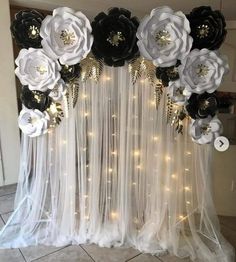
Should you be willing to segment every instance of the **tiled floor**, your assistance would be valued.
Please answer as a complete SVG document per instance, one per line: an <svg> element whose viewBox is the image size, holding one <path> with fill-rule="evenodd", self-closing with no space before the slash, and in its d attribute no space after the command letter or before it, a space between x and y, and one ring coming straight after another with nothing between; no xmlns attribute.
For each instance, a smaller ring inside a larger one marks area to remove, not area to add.
<svg viewBox="0 0 236 262"><path fill-rule="evenodd" d="M101 248L95 245L81 245L79 246L68 246L61 248L40 246L17 249L0 250L0 262L29 262L33 261L38 262L106 262L124 262L128 261L133 262L189 262L189 259L182 260L172 256L168 255L158 258L154 256L143 254L136 250L131 248L124 248L120 249L116 248L108 249L110 248ZM13 204L16 187L16 184L4 187L0 187L0 228L5 224L13 209ZM220 219L222 231L224 235L236 249L236 217L222 217L221 215Z"/></svg>

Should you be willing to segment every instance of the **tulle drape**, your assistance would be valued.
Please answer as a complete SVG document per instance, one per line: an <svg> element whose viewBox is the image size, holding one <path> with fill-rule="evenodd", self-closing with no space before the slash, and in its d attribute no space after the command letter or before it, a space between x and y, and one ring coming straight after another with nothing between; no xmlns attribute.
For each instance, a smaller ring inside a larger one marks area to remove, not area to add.
<svg viewBox="0 0 236 262"><path fill-rule="evenodd" d="M177 134L167 120L166 91L163 95L157 112L154 97L154 88L144 79L138 80L136 84L132 85L127 67L115 68L106 67L98 83L91 80L80 84L79 98L75 108L72 107L71 97L64 105L66 116L59 127L47 135L32 139L22 136L21 163L19 181L15 202L15 211L0 234L0 248L7 248L41 244L61 246L67 244L95 243L101 246L133 246L141 251L159 255L167 251L179 257L189 257L193 260L227 262L234 261L234 250L221 236L218 222L211 195L211 167L212 145L200 146L192 142L188 134L188 121L185 121L184 135Z"/></svg>

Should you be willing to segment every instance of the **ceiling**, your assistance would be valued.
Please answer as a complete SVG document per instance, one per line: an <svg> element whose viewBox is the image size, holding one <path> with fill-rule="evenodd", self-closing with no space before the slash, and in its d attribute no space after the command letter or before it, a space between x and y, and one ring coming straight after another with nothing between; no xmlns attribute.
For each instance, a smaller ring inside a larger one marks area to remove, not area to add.
<svg viewBox="0 0 236 262"><path fill-rule="evenodd" d="M62 6L67 6L80 11L84 12L89 18L93 18L98 12L107 10L109 8L114 6L127 8L127 9L131 10L133 14L141 18L143 15L147 14L154 8L158 6L168 5L175 10L180 10L186 13L190 12L193 8L202 5L210 5L214 9L221 10L224 14L226 20L236 20L236 0L29 0L10 0L11 4L25 7L42 9L47 10L52 10L57 7Z"/></svg>

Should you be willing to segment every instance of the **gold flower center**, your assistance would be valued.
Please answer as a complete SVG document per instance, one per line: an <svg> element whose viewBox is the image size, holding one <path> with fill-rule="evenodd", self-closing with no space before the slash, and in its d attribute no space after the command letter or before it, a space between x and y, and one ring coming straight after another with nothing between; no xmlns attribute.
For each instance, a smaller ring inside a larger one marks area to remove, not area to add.
<svg viewBox="0 0 236 262"><path fill-rule="evenodd" d="M207 100L205 100L201 102L199 107L200 107L201 110L206 110L209 106L210 102Z"/></svg>
<svg viewBox="0 0 236 262"><path fill-rule="evenodd" d="M202 24L203 25L199 25L197 28L197 37L201 39L207 37L209 34L209 30L210 30L208 25Z"/></svg>
<svg viewBox="0 0 236 262"><path fill-rule="evenodd" d="M117 46L115 47L119 46L120 42L121 42L125 41L125 37L123 36L122 32L117 32L111 31L108 38L107 37L107 41L113 46Z"/></svg>
<svg viewBox="0 0 236 262"><path fill-rule="evenodd" d="M156 34L155 39L157 44L161 47L165 47L171 43L171 38L170 34L167 30L163 29L164 30L161 30Z"/></svg>
<svg viewBox="0 0 236 262"><path fill-rule="evenodd" d="M65 29L66 30L62 30L60 35L60 39L62 40L64 45L73 45L76 39L75 34L74 32L70 32L69 30Z"/></svg>
<svg viewBox="0 0 236 262"><path fill-rule="evenodd" d="M211 126L208 124L203 124L200 128L201 133L205 135L209 134L211 131Z"/></svg>
<svg viewBox="0 0 236 262"><path fill-rule="evenodd" d="M200 77L205 77L209 72L209 67L203 64L199 64L197 67L196 72L197 76Z"/></svg>
<svg viewBox="0 0 236 262"><path fill-rule="evenodd" d="M34 39L38 38L39 36L39 31L38 27L35 26L35 25L31 25L33 26L30 26L28 30L28 34L29 38Z"/></svg>

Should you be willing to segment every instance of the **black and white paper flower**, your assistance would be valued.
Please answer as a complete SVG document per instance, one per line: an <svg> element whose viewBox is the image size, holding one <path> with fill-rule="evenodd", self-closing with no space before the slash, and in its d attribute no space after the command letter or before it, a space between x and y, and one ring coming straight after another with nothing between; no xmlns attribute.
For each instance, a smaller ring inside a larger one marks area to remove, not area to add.
<svg viewBox="0 0 236 262"><path fill-rule="evenodd" d="M27 86L23 86L22 89L20 97L23 105L27 107L29 109L37 109L41 111L42 112L49 108L51 103L51 99L46 92L43 92L35 90L30 90Z"/></svg>
<svg viewBox="0 0 236 262"><path fill-rule="evenodd" d="M55 101L60 101L62 99L66 92L67 87L65 83L63 82L65 81L60 80L51 91L50 90L49 97L50 97Z"/></svg>
<svg viewBox="0 0 236 262"><path fill-rule="evenodd" d="M222 56L220 56L218 52L205 49L197 50L199 49L195 49L189 53L182 61L182 63L179 67L179 74L181 82L185 85L186 89L191 92L200 94L205 92L212 93L218 88L222 81L224 74L228 72L229 68L226 58Z"/></svg>
<svg viewBox="0 0 236 262"><path fill-rule="evenodd" d="M81 69L80 64L77 64L73 65L62 65L61 68L61 72L60 70L61 76L61 77L66 83L70 83L68 82L75 80L73 79L79 78L81 73Z"/></svg>
<svg viewBox="0 0 236 262"><path fill-rule="evenodd" d="M31 47L35 48L39 48L41 47L41 43L40 30L41 24L44 18L43 14L35 10L23 10L18 12L15 16L15 21L14 19L11 25L11 30L13 38L15 39L18 46L22 48L29 48Z"/></svg>
<svg viewBox="0 0 236 262"><path fill-rule="evenodd" d="M55 60L59 59L61 64L73 65L78 63L87 56L90 51L93 41L93 37L91 33L92 29L89 21L85 15L81 12L77 12L70 8L65 7L61 7L53 10L53 16L48 16L43 20L40 32L40 36L43 38L42 43L43 48L50 57Z"/></svg>
<svg viewBox="0 0 236 262"><path fill-rule="evenodd" d="M112 66L123 66L126 61L130 60L136 56L138 52L136 33L139 23L136 17L131 17L131 13L127 10L122 8L113 8L108 11L108 15L103 12L98 14L95 18L92 24L94 39L92 50L96 58L102 58L107 65Z"/></svg>
<svg viewBox="0 0 236 262"><path fill-rule="evenodd" d="M210 6L199 6L201 7L194 8L191 12L187 17L190 23L191 31L191 35L193 38L193 48L201 49L206 48L212 50L218 49L224 41L227 33L226 28L226 23L224 17L220 11L213 11Z"/></svg>
<svg viewBox="0 0 236 262"><path fill-rule="evenodd" d="M190 27L189 22L185 16L181 11L175 12L170 8L166 6L164 6L152 10L150 15L146 16L141 22L137 31L138 43L139 50L142 56L149 60L152 60L155 66L165 67L169 67L175 65L177 61L183 59L189 52L192 46L192 37L188 34L190 34Z"/></svg>
<svg viewBox="0 0 236 262"><path fill-rule="evenodd" d="M45 52L41 49L28 48L30 49L22 49L19 54L15 62L17 66L15 73L19 79L22 85L27 85L30 90L36 90L44 92L49 89L53 89L56 84L60 78L60 72L61 68L58 62L53 60L47 56Z"/></svg>
<svg viewBox="0 0 236 262"><path fill-rule="evenodd" d="M169 96L173 102L174 103L178 105L185 105L187 101L191 94L188 90L186 90L184 86L181 84L180 80L175 80L177 81L173 81L169 82L168 92Z"/></svg>
<svg viewBox="0 0 236 262"><path fill-rule="evenodd" d="M25 108L23 108L20 113L18 120L18 122L19 126L23 133L31 137L36 137L46 133L48 131L49 121L50 123L50 118L47 112L46 111L42 112L36 109L36 110L29 109Z"/></svg>
<svg viewBox="0 0 236 262"><path fill-rule="evenodd" d="M190 134L192 138L193 141L199 144L207 144L212 142L222 133L223 129L221 121L216 117L213 118L209 117L208 118L200 119L193 120L190 126Z"/></svg>
<svg viewBox="0 0 236 262"><path fill-rule="evenodd" d="M218 109L218 101L217 97L215 93L211 93L211 94L204 92L206 93L201 94L197 94L193 93L188 101L188 104L186 105L186 109L190 117L194 119L199 118L205 118L209 116L210 116L214 117Z"/></svg>
<svg viewBox="0 0 236 262"><path fill-rule="evenodd" d="M178 61L176 65L169 67L157 67L156 70L156 75L157 79L160 79L163 85L166 87L168 86L170 81L174 81L179 79L178 66L180 65L180 61Z"/></svg>

